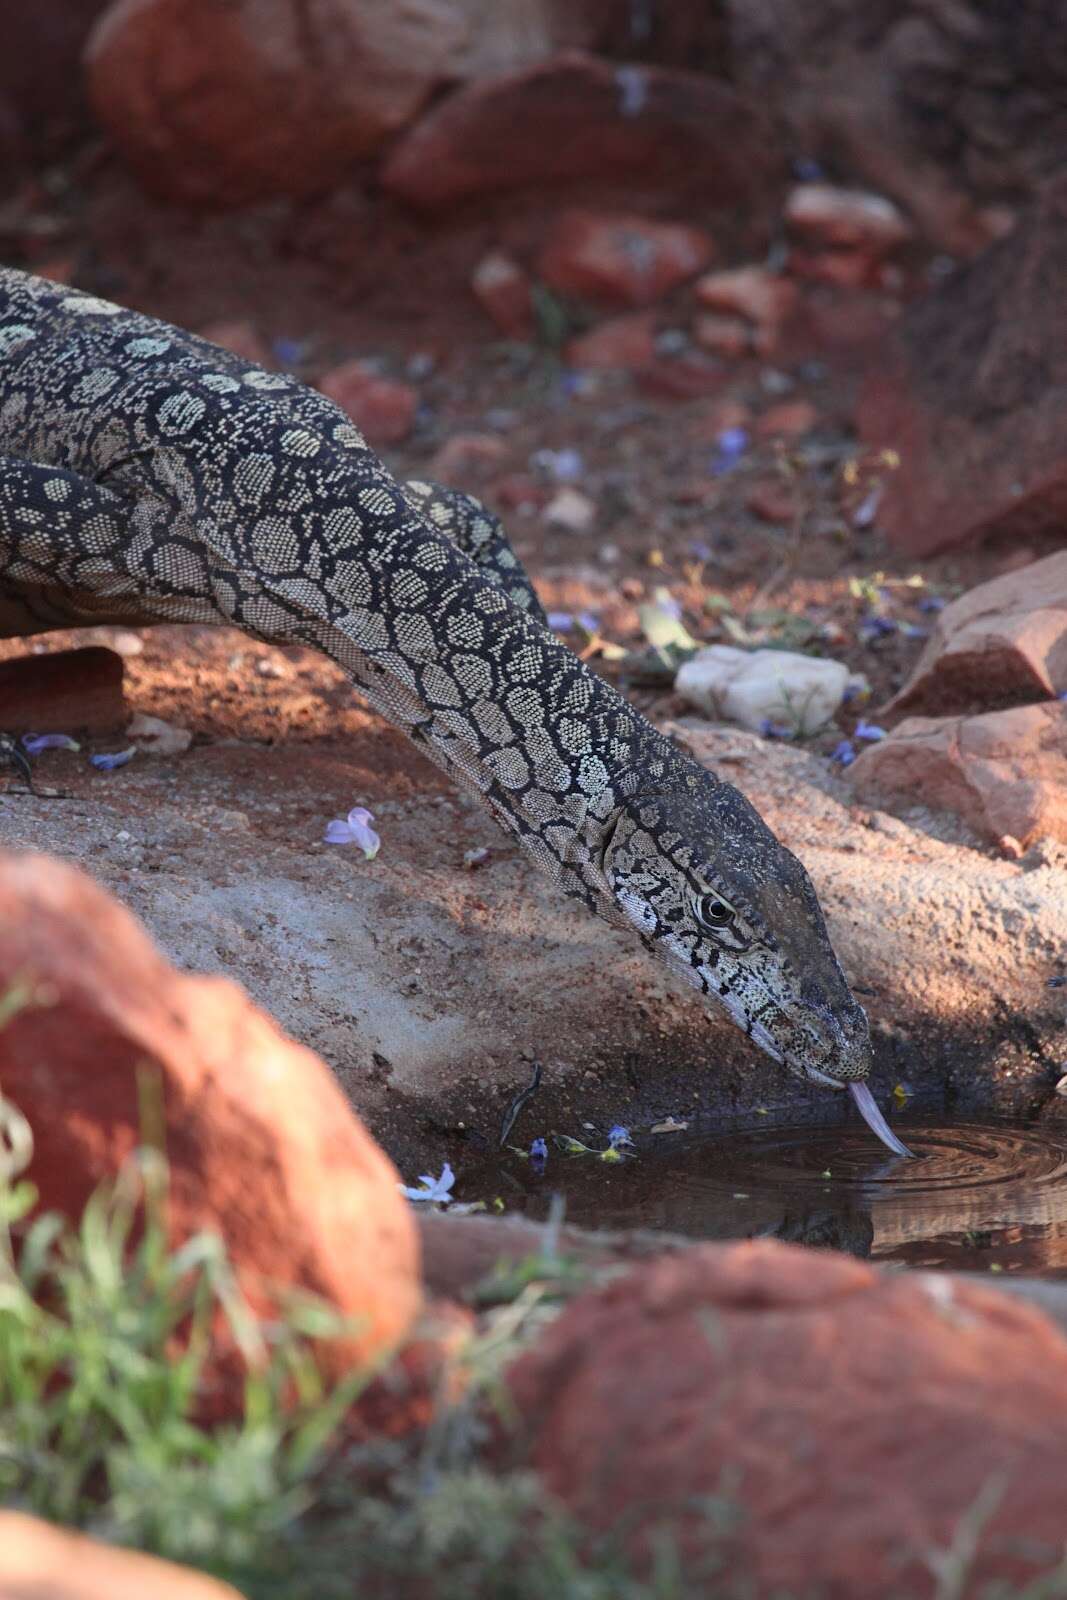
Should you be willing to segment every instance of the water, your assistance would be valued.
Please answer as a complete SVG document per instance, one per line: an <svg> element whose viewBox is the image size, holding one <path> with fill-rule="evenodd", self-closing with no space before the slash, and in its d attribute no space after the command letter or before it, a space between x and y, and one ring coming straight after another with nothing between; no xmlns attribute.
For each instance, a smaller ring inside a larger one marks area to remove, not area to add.
<svg viewBox="0 0 1067 1600"><path fill-rule="evenodd" d="M930 1268L1013 1271L1067 1278L1067 1130L991 1119L963 1122L907 1121L894 1126L916 1155L911 1161L889 1156L861 1126L760 1128L720 1137L678 1133L638 1137L638 1156L618 1164L552 1152L544 1176L536 1177L528 1163L506 1152L477 1170L464 1163L456 1198L501 1196L509 1210L544 1219L553 1191L564 1194L567 1220L586 1227L654 1230L715 1240L767 1236L842 1249L874 1259ZM587 1134L592 1145L607 1143Z"/></svg>

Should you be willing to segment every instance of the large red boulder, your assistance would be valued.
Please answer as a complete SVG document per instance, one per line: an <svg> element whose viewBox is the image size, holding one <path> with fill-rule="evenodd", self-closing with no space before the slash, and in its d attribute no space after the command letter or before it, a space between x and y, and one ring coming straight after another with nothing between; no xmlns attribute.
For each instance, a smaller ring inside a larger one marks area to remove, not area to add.
<svg viewBox="0 0 1067 1600"><path fill-rule="evenodd" d="M1067 176L1050 183L1018 229L911 308L871 372L861 399L858 422L862 440L873 449L891 448L900 455L900 468L889 477L878 523L895 546L914 557L974 545L994 536L1000 540L1062 539L1067 515L1067 290Z"/></svg>
<svg viewBox="0 0 1067 1600"><path fill-rule="evenodd" d="M393 1166L362 1127L324 1063L288 1038L235 985L223 979L185 976L163 959L131 915L84 875L41 854L0 853L0 995L17 983L34 989L39 1001L19 1011L0 1033L0 1093L21 1110L33 1130L34 1152L30 1173L44 1206L77 1218L95 1186L114 1175L141 1138L138 1081L158 1086L171 1176L169 1224L175 1242L206 1228L223 1236L246 1290L258 1305L271 1304L271 1285L317 1292L355 1321L355 1330L345 1344L328 1347L345 1366L375 1357L404 1337L420 1300L416 1233Z"/></svg>
<svg viewBox="0 0 1067 1600"><path fill-rule="evenodd" d="M977 586L944 608L908 680L885 710L937 714L975 712L1046 700L1067 692L1067 551L1060 552Z"/></svg>
<svg viewBox="0 0 1067 1600"><path fill-rule="evenodd" d="M115 0L88 43L86 59L90 97L97 116L146 187L168 198L203 207L225 207L279 194L304 194L328 190L353 162L372 155L411 120L435 91L449 83L525 65L570 44L590 44L602 25L601 6L589 0L577 7L550 0L487 6L480 0L358 0L253 0Z"/></svg>
<svg viewBox="0 0 1067 1600"><path fill-rule="evenodd" d="M981 836L1006 847L1009 853L1018 854L1039 838L1051 838L1067 844L1067 704L1057 700L968 717L907 717L886 740L868 747L848 771L857 793L868 800L905 802L956 813Z"/></svg>
<svg viewBox="0 0 1067 1600"><path fill-rule="evenodd" d="M804 1593L830 1600L926 1600L938 1592L928 1559L951 1546L966 1518L972 1517L977 1549L967 1594L985 1593L996 1578L1017 1582L1060 1561L1067 1499L1062 1475L1067 1438L1067 1340L1043 1315L1013 1300L931 1274L891 1275L849 1258L763 1242L701 1246L642 1266L573 1302L509 1372L525 1450L549 1489L586 1523L644 1550L659 1532L676 1541L689 1573L697 1572L705 1549L727 1563L715 1584L757 1596ZM714 1542L710 1506L736 1512Z"/></svg>
<svg viewBox="0 0 1067 1600"><path fill-rule="evenodd" d="M396 196L427 212L446 212L461 202L500 192L570 185L582 182L614 183L671 197L698 196L703 208L743 206L757 230L781 190L782 150L766 111L723 80L691 72L603 60L578 51L567 51L533 67L484 79L460 89L427 113L397 144L384 164L381 181Z"/></svg>

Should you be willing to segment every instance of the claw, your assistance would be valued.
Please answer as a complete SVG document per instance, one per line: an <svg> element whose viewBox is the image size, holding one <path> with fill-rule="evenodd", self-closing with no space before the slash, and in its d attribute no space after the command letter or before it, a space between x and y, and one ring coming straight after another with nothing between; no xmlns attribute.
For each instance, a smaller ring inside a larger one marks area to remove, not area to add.
<svg viewBox="0 0 1067 1600"><path fill-rule="evenodd" d="M17 737L0 733L0 762L4 762L16 768L23 777L31 792L35 792L32 769L29 758Z"/></svg>

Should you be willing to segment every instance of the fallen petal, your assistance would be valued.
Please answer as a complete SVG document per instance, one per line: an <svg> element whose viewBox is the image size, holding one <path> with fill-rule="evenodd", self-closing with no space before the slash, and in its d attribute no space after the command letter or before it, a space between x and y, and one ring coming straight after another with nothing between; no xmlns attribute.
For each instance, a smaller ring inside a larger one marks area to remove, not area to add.
<svg viewBox="0 0 1067 1600"><path fill-rule="evenodd" d="M347 820L353 842L363 849L366 859L372 859L379 851L381 842L379 836L369 825L374 820L372 812L363 807L356 807L349 812Z"/></svg>
<svg viewBox="0 0 1067 1600"><path fill-rule="evenodd" d="M125 765L132 760L137 750L132 746L120 752L95 754L90 757L91 765L99 770L106 771L114 770Z"/></svg>
<svg viewBox="0 0 1067 1600"><path fill-rule="evenodd" d="M39 735L35 734L26 734L21 737L21 742L28 755L35 756L45 750L60 749L76 752L80 750L80 745L69 736L57 733Z"/></svg>

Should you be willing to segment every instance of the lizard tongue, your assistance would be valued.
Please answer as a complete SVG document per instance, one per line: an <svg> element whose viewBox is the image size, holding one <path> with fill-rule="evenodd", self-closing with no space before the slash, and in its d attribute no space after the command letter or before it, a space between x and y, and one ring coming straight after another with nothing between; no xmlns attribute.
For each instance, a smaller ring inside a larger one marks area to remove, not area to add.
<svg viewBox="0 0 1067 1600"><path fill-rule="evenodd" d="M871 1130L883 1143L886 1147L899 1156L913 1158L913 1154L897 1137L890 1129L885 1120L867 1085L861 1082L853 1081L847 1086L860 1113Z"/></svg>

